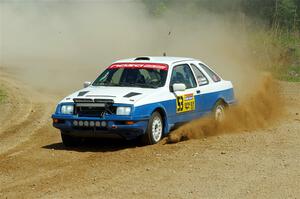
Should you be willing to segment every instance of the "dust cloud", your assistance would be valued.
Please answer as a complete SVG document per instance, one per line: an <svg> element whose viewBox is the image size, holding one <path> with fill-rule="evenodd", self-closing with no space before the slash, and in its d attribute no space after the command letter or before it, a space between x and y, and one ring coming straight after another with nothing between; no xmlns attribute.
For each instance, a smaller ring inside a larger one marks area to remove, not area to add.
<svg viewBox="0 0 300 199"><path fill-rule="evenodd" d="M199 59L211 66L225 79L232 80L240 105L227 112L228 120L221 124L217 124L206 120L193 122L172 133L169 140L174 141L179 140L183 137L192 138L218 134L227 131L260 127L267 123L277 111L275 103L280 104L273 82L271 78L265 78L261 81L261 73L257 67L258 63L254 51L248 46L251 41L250 31L260 27L252 27L253 23L240 12L216 14L204 9L195 8L187 3L179 3L168 9L159 17L152 16L143 1L106 1L102 0L80 1L62 1L58 0L48 1L29 0L25 1L0 1L0 69L12 73L30 85L41 90L66 95L82 87L82 82L95 79L103 69L118 59L148 55L153 56L161 56L165 52L170 56L191 57Z"/></svg>
<svg viewBox="0 0 300 199"><path fill-rule="evenodd" d="M5 70L11 71L26 82L35 87L56 91L60 91L66 94L81 87L85 80L94 80L104 68L117 59L146 55L159 56L166 52L168 56L193 57L201 60L213 67L223 78L232 80L236 87L238 96L246 90L245 86L250 86L249 82L256 82L257 76L255 59L248 45L248 33L246 27L245 17L241 14L234 15L214 14L205 10L195 10L186 3L172 7L165 11L160 18L149 15L149 11L141 1L61 1L57 0L51 1L42 1L28 0L26 1L0 1L0 66Z"/></svg>
<svg viewBox="0 0 300 199"><path fill-rule="evenodd" d="M1 26L0 59L0 65L6 69L11 70L25 81L33 86L53 90L60 90L67 93L82 86L83 81L95 79L104 68L117 59L145 54L155 53L151 51L150 41L154 40L155 32L151 33L151 26L146 25L147 21L142 10L142 4L123 1L42 1L27 0L29 1L5 1L0 3L1 8L1 12L0 22Z"/></svg>
<svg viewBox="0 0 300 199"><path fill-rule="evenodd" d="M196 139L228 133L240 132L245 131L249 131L268 126L275 122L283 112L283 105L284 105L280 91L280 87L277 82L273 79L271 75L265 74L260 81L259 87L253 91L249 92L248 97L241 101L235 106L229 108L226 112L226 116L223 122L218 122L210 117L209 116L203 119L199 119L191 122L181 127L170 134L167 139L167 143L176 143L188 139Z"/></svg>

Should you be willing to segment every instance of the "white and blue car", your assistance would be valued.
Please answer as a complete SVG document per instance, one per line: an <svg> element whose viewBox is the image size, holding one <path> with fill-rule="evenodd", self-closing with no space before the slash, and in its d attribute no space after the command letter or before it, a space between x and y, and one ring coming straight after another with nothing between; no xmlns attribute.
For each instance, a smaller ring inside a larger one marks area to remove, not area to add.
<svg viewBox="0 0 300 199"><path fill-rule="evenodd" d="M53 126L60 129L63 144L67 146L75 146L80 144L82 138L91 137L116 136L122 137L128 139L132 139L140 137L145 144L156 144L175 127L181 124L211 113L217 120L221 120L224 116L224 109L235 102L234 92L232 82L224 80L209 67L201 61L190 58L168 57L138 57L129 59L117 61L104 70L100 76L93 82L84 82L84 89L78 91L63 99L58 105L55 112L52 116L53 120Z"/></svg>

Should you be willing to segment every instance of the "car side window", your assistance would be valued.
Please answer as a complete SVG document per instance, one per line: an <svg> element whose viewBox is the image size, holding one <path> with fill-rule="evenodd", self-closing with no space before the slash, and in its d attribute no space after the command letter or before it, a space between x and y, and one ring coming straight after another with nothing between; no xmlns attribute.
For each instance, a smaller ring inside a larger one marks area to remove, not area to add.
<svg viewBox="0 0 300 199"><path fill-rule="evenodd" d="M190 64L196 76L197 81L199 86L207 85L209 82L207 78L205 76L196 65L192 64Z"/></svg>
<svg viewBox="0 0 300 199"><path fill-rule="evenodd" d="M191 69L190 68L188 64L181 64L183 65L178 65L173 68L171 79L171 85L175 84L176 83L181 83L185 84L185 85L187 89L192 88L198 87L197 86L197 84Z"/></svg>
<svg viewBox="0 0 300 199"><path fill-rule="evenodd" d="M210 69L206 66L200 63L199 62L200 67L209 75L214 82L217 82L221 81L221 78Z"/></svg>

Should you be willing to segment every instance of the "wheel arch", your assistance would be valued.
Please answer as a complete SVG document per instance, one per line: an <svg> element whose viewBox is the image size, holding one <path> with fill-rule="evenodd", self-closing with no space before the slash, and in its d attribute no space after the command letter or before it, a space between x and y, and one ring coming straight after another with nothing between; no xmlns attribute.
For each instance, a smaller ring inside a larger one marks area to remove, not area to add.
<svg viewBox="0 0 300 199"><path fill-rule="evenodd" d="M215 101L214 106L214 107L220 102L224 104L226 108L227 107L229 106L229 102L228 104L225 99L222 97L220 97Z"/></svg>

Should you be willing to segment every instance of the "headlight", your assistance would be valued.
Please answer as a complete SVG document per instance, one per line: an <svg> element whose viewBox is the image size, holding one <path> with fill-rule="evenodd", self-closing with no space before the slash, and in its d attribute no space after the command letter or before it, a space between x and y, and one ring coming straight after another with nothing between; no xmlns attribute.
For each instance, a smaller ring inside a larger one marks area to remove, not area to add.
<svg viewBox="0 0 300 199"><path fill-rule="evenodd" d="M116 114L119 115L130 115L131 109L131 107L117 107L117 109Z"/></svg>
<svg viewBox="0 0 300 199"><path fill-rule="evenodd" d="M64 114L73 114L74 108L74 106L72 105L62 105L61 108L61 113Z"/></svg>

